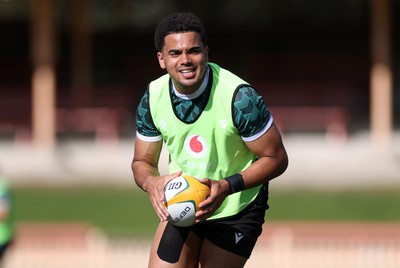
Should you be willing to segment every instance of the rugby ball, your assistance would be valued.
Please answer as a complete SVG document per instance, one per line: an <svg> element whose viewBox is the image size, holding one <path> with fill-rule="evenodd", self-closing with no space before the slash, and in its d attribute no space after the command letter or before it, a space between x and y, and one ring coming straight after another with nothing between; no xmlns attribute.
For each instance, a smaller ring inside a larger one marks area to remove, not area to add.
<svg viewBox="0 0 400 268"><path fill-rule="evenodd" d="M199 209L198 205L207 198L210 194L210 188L206 185L202 183L196 178L188 175L184 175L173 179L167 183L164 189L166 203L165 204L168 211L170 215L168 221L177 226L184 227L190 226L194 224L195 216L196 211Z"/></svg>

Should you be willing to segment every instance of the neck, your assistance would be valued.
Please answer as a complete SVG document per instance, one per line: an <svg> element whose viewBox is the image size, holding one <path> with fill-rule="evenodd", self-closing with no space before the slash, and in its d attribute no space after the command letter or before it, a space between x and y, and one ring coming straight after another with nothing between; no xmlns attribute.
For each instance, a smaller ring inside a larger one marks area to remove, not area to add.
<svg viewBox="0 0 400 268"><path fill-rule="evenodd" d="M209 67L207 66L206 70L204 73L202 81L199 86L193 87L193 89L190 89L183 91L180 89L178 90L174 83L172 83L175 95L181 98L188 99L193 99L199 96L204 91L207 86L209 78Z"/></svg>

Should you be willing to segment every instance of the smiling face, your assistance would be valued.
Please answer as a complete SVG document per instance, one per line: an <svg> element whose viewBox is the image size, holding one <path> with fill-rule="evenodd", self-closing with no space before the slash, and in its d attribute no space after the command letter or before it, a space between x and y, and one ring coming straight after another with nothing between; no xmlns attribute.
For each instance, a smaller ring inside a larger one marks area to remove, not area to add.
<svg viewBox="0 0 400 268"><path fill-rule="evenodd" d="M162 51L158 52L157 55L159 62L161 68L165 69L169 73L176 88L181 94L190 94L195 92L201 84L205 76L206 65L208 61L208 47L204 47L199 34L195 32L185 32L181 33L175 33L167 35L164 40L164 46Z"/></svg>

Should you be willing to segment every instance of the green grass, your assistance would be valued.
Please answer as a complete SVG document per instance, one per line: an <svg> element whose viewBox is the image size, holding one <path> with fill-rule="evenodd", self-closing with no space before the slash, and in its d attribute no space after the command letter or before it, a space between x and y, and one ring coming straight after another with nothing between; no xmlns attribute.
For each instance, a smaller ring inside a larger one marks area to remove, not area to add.
<svg viewBox="0 0 400 268"><path fill-rule="evenodd" d="M127 234L138 236L148 236L153 233L157 225L157 218L145 193L143 192L131 189L107 188L85 188L81 189L73 188L54 188L50 189L46 188L25 188L13 190L15 209L14 213L16 222L84 222L100 228L110 234L115 235Z"/></svg>
<svg viewBox="0 0 400 268"><path fill-rule="evenodd" d="M400 205L400 189L390 189L372 190L367 190L317 191L275 191L271 193L270 203L269 219L278 220L297 220L320 221L400 221L400 215L399 211Z"/></svg>
<svg viewBox="0 0 400 268"><path fill-rule="evenodd" d="M127 235L148 237L152 235L157 225L158 220L145 193L135 189L126 189L108 187L100 188L20 188L13 189L15 214L16 222L85 222L100 228L110 235ZM398 210L400 206L400 189L390 189L392 190L336 191L274 190L270 194L270 208L267 214L267 220L325 221L400 221L400 214Z"/></svg>

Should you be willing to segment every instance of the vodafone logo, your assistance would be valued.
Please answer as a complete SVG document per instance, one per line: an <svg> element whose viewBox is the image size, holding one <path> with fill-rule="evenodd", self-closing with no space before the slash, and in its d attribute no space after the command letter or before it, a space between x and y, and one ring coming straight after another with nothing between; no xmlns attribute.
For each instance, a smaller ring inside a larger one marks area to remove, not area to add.
<svg viewBox="0 0 400 268"><path fill-rule="evenodd" d="M189 154L191 156L195 158L200 158L204 156L206 154L207 150L207 146L204 139L201 136L197 135L190 135L185 139L185 143L184 145L186 150Z"/></svg>

